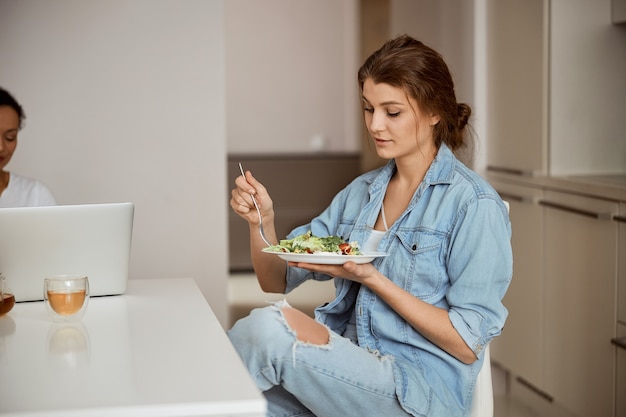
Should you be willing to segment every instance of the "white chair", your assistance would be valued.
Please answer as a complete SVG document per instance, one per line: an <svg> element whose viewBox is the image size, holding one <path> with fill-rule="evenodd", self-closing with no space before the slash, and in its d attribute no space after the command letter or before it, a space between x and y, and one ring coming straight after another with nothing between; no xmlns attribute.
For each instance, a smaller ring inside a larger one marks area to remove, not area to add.
<svg viewBox="0 0 626 417"><path fill-rule="evenodd" d="M493 417L494 408L492 378L490 356L490 350L489 345L487 345L484 352L484 360L483 365L478 375L474 392L470 417Z"/></svg>

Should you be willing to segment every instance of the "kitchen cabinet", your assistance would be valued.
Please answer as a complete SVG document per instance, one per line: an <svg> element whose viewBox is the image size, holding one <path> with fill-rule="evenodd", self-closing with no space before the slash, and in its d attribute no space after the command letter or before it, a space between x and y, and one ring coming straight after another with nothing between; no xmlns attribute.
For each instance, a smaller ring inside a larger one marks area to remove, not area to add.
<svg viewBox="0 0 626 417"><path fill-rule="evenodd" d="M509 289L503 301L509 312L502 334L492 342L491 354L494 361L502 364L515 374L538 388L542 388L543 353L542 348L543 343L542 324L544 318L543 307L543 275L542 270L544 249L542 236L543 230L543 208L537 203L543 197L543 189L495 181L492 183L503 199L509 202L512 227L512 246L514 255L513 276Z"/></svg>
<svg viewBox="0 0 626 417"><path fill-rule="evenodd" d="M543 348L544 352L544 388L559 404L579 416L613 417L614 389L615 349L611 343L615 330L615 297L618 244L618 225L610 217L619 210L617 202L547 190L541 203L544 208L544 292L543 307L545 311Z"/></svg>
<svg viewBox="0 0 626 417"><path fill-rule="evenodd" d="M619 176L609 178L617 187L602 188L589 178L572 180L543 177L522 177L514 175L490 174L487 178L505 200L509 201L512 229L513 279L503 301L510 313L501 336L492 341L492 359L509 373L509 394L542 416L562 415L612 417L626 417L626 350L618 338L626 336L626 184Z"/></svg>
<svg viewBox="0 0 626 417"><path fill-rule="evenodd" d="M626 71L626 32L623 25L610 25L611 0L578 1L558 0L487 0L487 20L486 63L488 75L486 132L488 141L486 164L490 172L513 172L524 175L592 175L601 173L626 171L626 142L620 139L626 129L626 118L621 116L626 105L626 83L623 75ZM624 0L614 0L613 11L619 11Z"/></svg>
<svg viewBox="0 0 626 417"><path fill-rule="evenodd" d="M487 131L489 140L487 162L489 170L498 171L510 171L525 175L531 175L535 173L546 173L547 165L546 117L547 113L547 87L546 82L547 60L546 56L547 40L546 18L544 0L508 1L492 0L488 2L487 14L487 65L489 74Z"/></svg>
<svg viewBox="0 0 626 417"><path fill-rule="evenodd" d="M514 263L513 280L504 300L510 314L501 336L493 341L492 358L510 372L509 387L527 406L544 410L539 415L564 415L555 409L564 408L575 416L626 417L626 388L623 374L624 352L610 342L626 324L626 286L623 282L626 247L624 226L611 216L618 213L620 201L622 217L626 200L626 182L599 185L589 178L605 173L624 173L626 142L619 140L626 128L626 118L619 116L626 103L626 85L624 81L626 33L621 25L612 27L609 20L610 0L575 2L563 0L487 0L487 116L487 176L506 200L506 194L526 196L520 200L510 198Z"/></svg>

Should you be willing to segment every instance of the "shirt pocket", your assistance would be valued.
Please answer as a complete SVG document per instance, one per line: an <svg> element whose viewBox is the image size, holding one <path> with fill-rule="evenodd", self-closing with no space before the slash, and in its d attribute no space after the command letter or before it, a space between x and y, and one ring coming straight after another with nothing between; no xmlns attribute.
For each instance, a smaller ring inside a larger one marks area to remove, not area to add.
<svg viewBox="0 0 626 417"><path fill-rule="evenodd" d="M393 266L390 278L398 285L412 294L424 300L441 295L445 282L446 276L442 253L445 239L445 235L429 230L421 230L399 230L396 234L396 238L392 244L390 252L394 258Z"/></svg>

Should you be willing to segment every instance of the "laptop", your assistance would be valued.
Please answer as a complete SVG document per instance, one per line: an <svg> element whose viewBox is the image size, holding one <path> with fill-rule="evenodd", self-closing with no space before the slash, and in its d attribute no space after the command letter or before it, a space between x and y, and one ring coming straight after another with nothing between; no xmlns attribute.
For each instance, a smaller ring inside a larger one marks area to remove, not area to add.
<svg viewBox="0 0 626 417"><path fill-rule="evenodd" d="M0 271L14 294L17 302L43 300L43 278L54 275L86 275L90 283L90 296L118 295L126 292L128 279L134 208L133 203L107 203L103 204L69 205L36 207L0 208Z"/></svg>

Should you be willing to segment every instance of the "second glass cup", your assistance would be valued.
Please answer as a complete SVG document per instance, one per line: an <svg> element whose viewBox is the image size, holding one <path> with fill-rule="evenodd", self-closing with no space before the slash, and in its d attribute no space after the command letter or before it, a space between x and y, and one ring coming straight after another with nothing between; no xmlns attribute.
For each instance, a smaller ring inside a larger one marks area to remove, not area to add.
<svg viewBox="0 0 626 417"><path fill-rule="evenodd" d="M44 283L44 299L47 309L51 315L53 320L57 322L68 322L80 320L84 314L89 300L89 285L88 278L84 276L59 275L45 278Z"/></svg>

